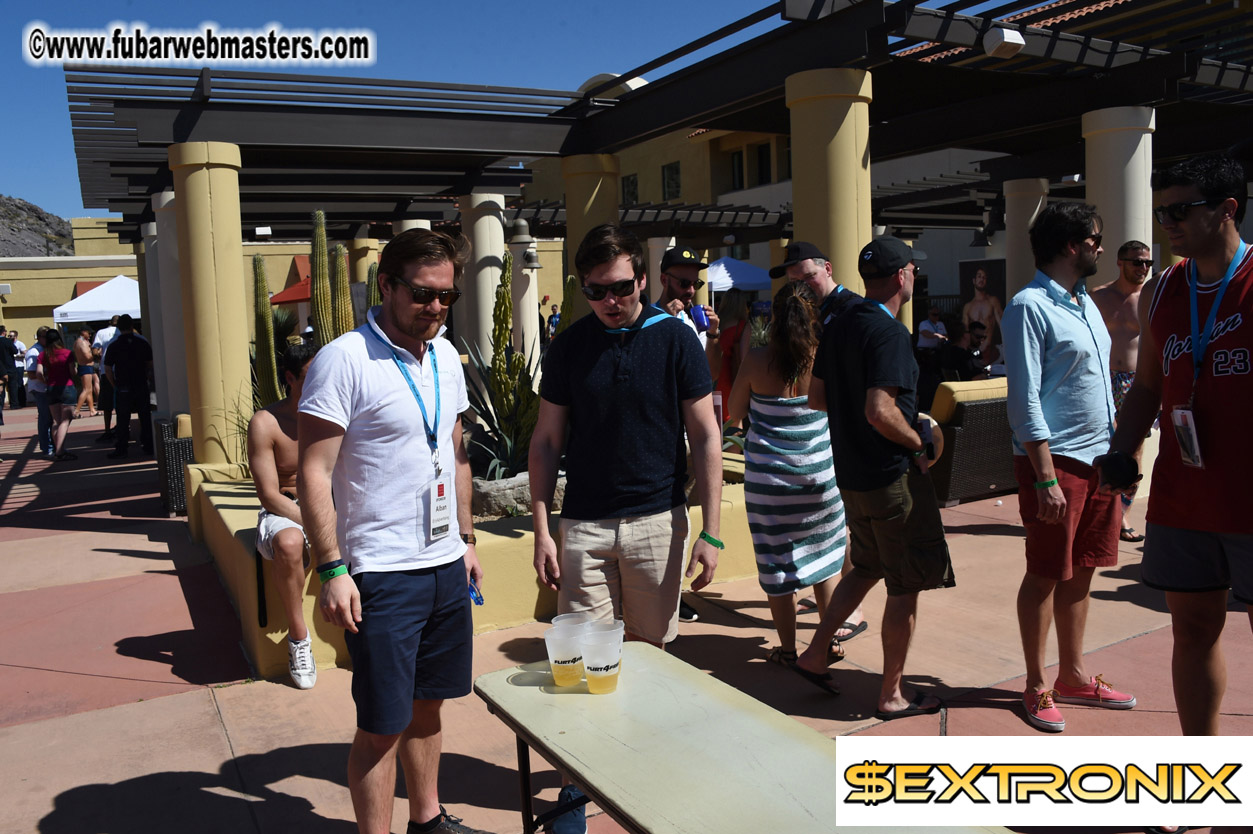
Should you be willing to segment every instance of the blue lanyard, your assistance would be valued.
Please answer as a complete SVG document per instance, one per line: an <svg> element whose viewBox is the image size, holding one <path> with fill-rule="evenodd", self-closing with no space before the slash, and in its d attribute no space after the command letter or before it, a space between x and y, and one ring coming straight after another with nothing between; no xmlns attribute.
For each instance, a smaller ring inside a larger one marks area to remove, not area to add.
<svg viewBox="0 0 1253 834"><path fill-rule="evenodd" d="M392 345L377 333L372 322L368 328L370 333L391 352L393 360L405 379L420 409L425 431L431 450L436 473L440 474L441 469L438 458L438 434L441 403L436 352L433 347L428 347L434 376L435 400L435 414L434 427L432 428L421 396L404 362L400 359Z"/></svg>
<svg viewBox="0 0 1253 834"><path fill-rule="evenodd" d="M1203 331L1198 326L1199 319L1197 289L1199 278L1194 260L1190 261L1189 283L1191 306L1191 326L1194 372L1194 387L1201 374L1203 358L1208 346L1216 320L1217 312L1229 283L1247 251L1248 245L1242 241L1238 249L1227 269L1221 281L1210 310Z"/></svg>
<svg viewBox="0 0 1253 834"><path fill-rule="evenodd" d="M644 329L662 320L664 316L655 316L646 320L637 328L633 324L627 327L622 328L604 329L605 334L621 334ZM663 310L655 304L648 305L663 313L668 317L669 313ZM643 310L641 310L641 315L643 314Z"/></svg>

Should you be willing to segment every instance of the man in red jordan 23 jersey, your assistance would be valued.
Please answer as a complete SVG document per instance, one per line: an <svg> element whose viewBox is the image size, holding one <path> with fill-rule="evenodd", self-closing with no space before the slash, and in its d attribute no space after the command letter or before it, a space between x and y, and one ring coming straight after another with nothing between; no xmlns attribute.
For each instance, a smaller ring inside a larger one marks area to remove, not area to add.
<svg viewBox="0 0 1253 834"><path fill-rule="evenodd" d="M1248 426L1253 409L1253 248L1240 239L1239 227L1245 213L1247 186L1243 167L1229 156L1197 156L1154 174L1155 218L1167 235L1172 253L1185 258L1146 283L1139 305L1142 339L1134 386L1127 397L1109 455L1100 459L1105 482L1115 489L1127 488L1138 476L1129 458L1160 411L1161 443L1153 472L1142 572L1144 584L1165 591L1173 625L1172 680L1181 729L1188 735L1216 735L1227 672L1220 644L1230 589L1238 601L1253 608L1253 516L1248 507L1247 469L1253 461L1253 435Z"/></svg>

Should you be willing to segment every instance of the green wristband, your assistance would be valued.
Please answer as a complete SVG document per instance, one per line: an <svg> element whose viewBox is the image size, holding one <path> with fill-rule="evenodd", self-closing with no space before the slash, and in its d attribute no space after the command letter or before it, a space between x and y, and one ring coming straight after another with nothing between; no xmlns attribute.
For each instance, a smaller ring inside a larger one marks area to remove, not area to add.
<svg viewBox="0 0 1253 834"><path fill-rule="evenodd" d="M703 540L721 550L726 548L723 542L707 533L703 529L699 535L699 539Z"/></svg>
<svg viewBox="0 0 1253 834"><path fill-rule="evenodd" d="M319 578L323 584L338 576L348 573L349 570L347 565L342 564L329 570L319 572Z"/></svg>
<svg viewBox="0 0 1253 834"><path fill-rule="evenodd" d="M1047 489L1058 484L1058 479L1055 477L1047 481L1035 482L1034 487L1038 490Z"/></svg>

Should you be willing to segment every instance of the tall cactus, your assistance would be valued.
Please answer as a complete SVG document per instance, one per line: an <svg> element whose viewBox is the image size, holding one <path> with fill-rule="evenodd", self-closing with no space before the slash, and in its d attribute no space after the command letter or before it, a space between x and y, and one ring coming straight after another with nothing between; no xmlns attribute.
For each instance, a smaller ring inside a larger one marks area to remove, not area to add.
<svg viewBox="0 0 1253 834"><path fill-rule="evenodd" d="M337 244L333 251L334 265L333 269L332 300L334 327L334 339L353 329L353 311L349 285L347 261L347 249L341 244Z"/></svg>
<svg viewBox="0 0 1253 834"><path fill-rule="evenodd" d="M332 341L334 328L325 223L325 213L321 210L316 210L313 214L313 239L310 259L311 265L311 301L314 330L318 345L322 347Z"/></svg>
<svg viewBox="0 0 1253 834"><path fill-rule="evenodd" d="M367 290L367 308L373 308L382 304L381 290L379 286L378 277L379 266L377 262L371 262L368 267Z"/></svg>
<svg viewBox="0 0 1253 834"><path fill-rule="evenodd" d="M512 254L507 250L503 257L501 278L495 293L491 339L493 353L491 361L491 386L496 393L506 392L511 388L512 380L517 378L516 373L511 373L513 365L525 366L525 357L517 356L520 361L516 363L511 361L513 311L512 294Z"/></svg>
<svg viewBox="0 0 1253 834"><path fill-rule="evenodd" d="M279 401L283 396L278 374L272 307L270 302L268 282L266 278L263 256L256 254L253 258L256 363L255 369L260 403L263 407Z"/></svg>

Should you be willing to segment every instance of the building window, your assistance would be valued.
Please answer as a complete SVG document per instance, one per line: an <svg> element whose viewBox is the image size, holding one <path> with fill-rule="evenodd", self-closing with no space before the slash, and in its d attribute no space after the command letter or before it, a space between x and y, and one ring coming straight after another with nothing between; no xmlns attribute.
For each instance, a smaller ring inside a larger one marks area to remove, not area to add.
<svg viewBox="0 0 1253 834"><path fill-rule="evenodd" d="M741 190L745 187L744 166L744 155L742 151L738 150L730 153L731 174L730 181L730 190L734 191Z"/></svg>
<svg viewBox="0 0 1253 834"><path fill-rule="evenodd" d="M779 166L779 181L785 181L791 179L792 175L791 156L791 141L790 136L785 138L783 152L780 159Z"/></svg>
<svg viewBox="0 0 1253 834"><path fill-rule="evenodd" d="M743 261L747 261L750 256L750 246L747 244L738 243L729 247L729 256L735 259Z"/></svg>
<svg viewBox="0 0 1253 834"><path fill-rule="evenodd" d="M764 185L772 182L771 173L770 145L766 143L755 146L757 173L756 185Z"/></svg>
<svg viewBox="0 0 1253 834"><path fill-rule="evenodd" d="M639 202L638 191L638 174L624 175L621 179L621 186L622 204L628 206L637 204Z"/></svg>
<svg viewBox="0 0 1253 834"><path fill-rule="evenodd" d="M676 161L663 165L661 169L662 181L662 201L680 200L681 188L680 163Z"/></svg>

